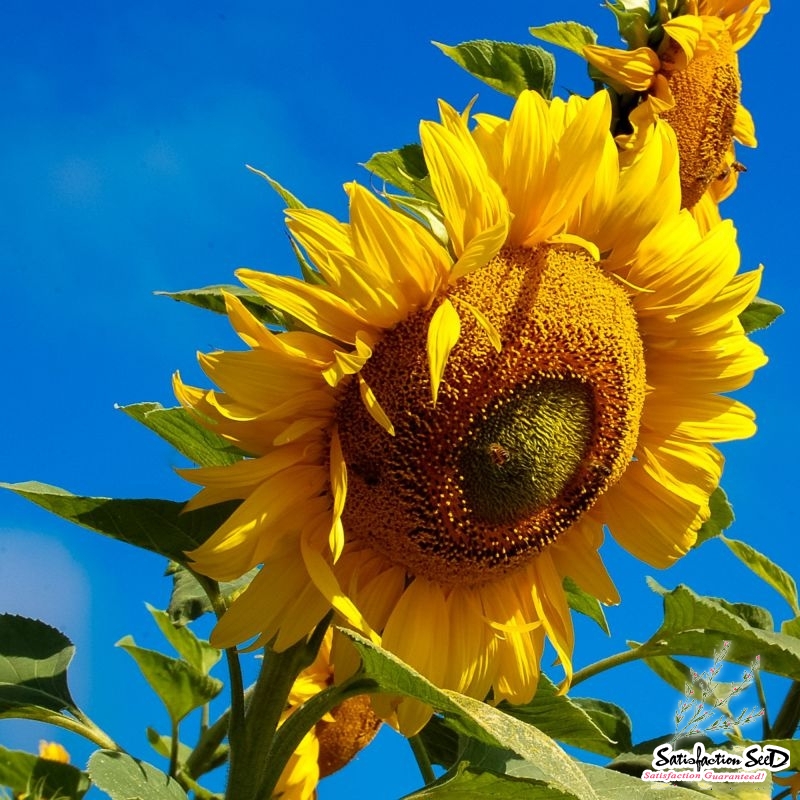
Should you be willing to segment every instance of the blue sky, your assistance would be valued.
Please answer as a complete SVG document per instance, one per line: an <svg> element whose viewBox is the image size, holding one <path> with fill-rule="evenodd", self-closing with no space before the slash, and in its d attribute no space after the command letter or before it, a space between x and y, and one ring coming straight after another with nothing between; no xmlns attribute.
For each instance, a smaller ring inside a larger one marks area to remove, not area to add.
<svg viewBox="0 0 800 800"><path fill-rule="evenodd" d="M6 422L0 453L0 481L42 480L82 494L187 499L191 489L172 472L182 461L170 448L113 407L145 400L171 405L170 375L178 368L189 382L201 380L194 352L237 345L222 318L174 303L151 293L228 282L239 265L283 272L295 268L284 232L280 202L245 163L267 170L309 204L344 216L343 182L370 178L358 164L374 153L416 140L418 119L435 117L438 96L461 108L477 93L479 110L507 112L511 102L464 73L429 43L484 38L528 42L528 26L575 18L596 28L605 44L616 43L611 16L591 0L517 4L492 10L448 0L427 4L424 10L369 3L143 2L127 5L86 2L77 8L50 1L32 5L11 0L0 29L0 94L5 103L0 135L0 252L5 298L0 324L5 344L6 388L0 395L0 417ZM741 55L745 103L755 116L760 148L738 155L749 168L724 210L738 222L743 269L766 264L762 294L788 308L779 324L757 336L772 360L740 396L757 410L760 430L756 439L727 447L725 483L738 515L731 535L746 540L791 570L796 565L792 508L798 427L795 414L794 343L798 340L794 189L799 175L783 86L789 68L790 4L782 3ZM112 644L129 632L144 646L161 646L143 602L164 606L170 588L160 559L67 524L9 494L0 494L0 609L37 616L63 629L79 646L72 677L74 695L93 718L134 754L150 759L144 725L167 728L158 704L146 704L144 685L130 658ZM646 569L609 541L604 552L624 602L607 613L615 636L609 640L583 620L577 620L577 665L623 649L625 639L643 640L656 628L661 604L643 583L647 573L669 587L685 581L699 592L767 605L779 620L790 615L784 602L747 574L719 543L712 542L666 573ZM633 715L637 739L668 730L677 697L646 671L631 666L607 680L584 684L579 692L625 703ZM397 797L420 784L405 743L387 731L356 763L321 787L321 800L347 797L354 781L384 781L387 760L398 776L368 792L375 799ZM578 57L558 53L557 93L591 90ZM0 720L0 744L32 750L47 730ZM80 764L91 750L74 738L58 735Z"/></svg>

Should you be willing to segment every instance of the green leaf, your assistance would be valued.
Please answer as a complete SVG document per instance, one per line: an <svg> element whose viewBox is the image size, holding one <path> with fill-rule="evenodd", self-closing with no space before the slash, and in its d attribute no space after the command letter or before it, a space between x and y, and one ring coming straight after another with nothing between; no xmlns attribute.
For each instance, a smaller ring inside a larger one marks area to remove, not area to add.
<svg viewBox="0 0 800 800"><path fill-rule="evenodd" d="M795 615L800 615L800 609L796 583L790 575L764 555L743 541L728 538L723 535L719 538L748 568L776 590L787 602Z"/></svg>
<svg viewBox="0 0 800 800"><path fill-rule="evenodd" d="M190 460L201 466L225 466L241 460L246 454L200 424L191 414L181 407L165 408L155 401L116 407L157 434Z"/></svg>
<svg viewBox="0 0 800 800"><path fill-rule="evenodd" d="M171 753L172 737L161 735L151 727L146 727L147 740L157 754L169 760ZM192 752L192 748L180 742L178 744L178 764L185 764Z"/></svg>
<svg viewBox="0 0 800 800"><path fill-rule="evenodd" d="M600 628L608 635L610 635L610 630L601 603L592 595L582 590L569 576L564 578L563 584L568 604L574 610L588 617L597 623Z"/></svg>
<svg viewBox="0 0 800 800"><path fill-rule="evenodd" d="M202 706L218 695L223 686L222 682L206 675L190 666L187 662L168 657L158 652L136 646L132 636L127 636L116 643L133 657L147 681L165 705L172 721L176 724L193 710Z"/></svg>
<svg viewBox="0 0 800 800"><path fill-rule="evenodd" d="M549 23L543 26L532 27L528 30L535 38L575 52L582 57L585 45L594 45L597 41L597 34L590 28L577 22L567 21Z"/></svg>
<svg viewBox="0 0 800 800"><path fill-rule="evenodd" d="M513 97L517 97L524 90L532 88L548 100L552 97L555 72L555 60L552 55L538 46L499 42L488 40L473 40L453 46L433 42L441 51L470 73L494 88Z"/></svg>
<svg viewBox="0 0 800 800"><path fill-rule="evenodd" d="M286 327L287 320L283 313L273 308L257 293L243 287L234 285L213 285L201 288L174 292L158 291L153 294L169 297L178 302L183 302L207 310L222 314L226 314L223 292L237 296L253 315L263 323L267 325L282 328Z"/></svg>
<svg viewBox="0 0 800 800"><path fill-rule="evenodd" d="M592 698L571 698L573 704L582 709L597 727L613 745L617 753L629 750L632 746L632 723L627 713L620 707L610 702Z"/></svg>
<svg viewBox="0 0 800 800"><path fill-rule="evenodd" d="M461 740L457 733L448 726L441 716L434 715L425 726L419 734L431 763L442 766L448 769L456 764L461 747Z"/></svg>
<svg viewBox="0 0 800 800"><path fill-rule="evenodd" d="M185 551L198 547L224 522L236 506L236 502L224 503L183 513L184 503L153 499L117 499L77 496L59 488L36 482L25 482L16 484L0 483L0 488L6 488L63 518L110 537L159 554L182 563L186 561Z"/></svg>
<svg viewBox="0 0 800 800"><path fill-rule="evenodd" d="M435 203L436 199L431 186L427 165L425 161L422 149L419 144L408 144L398 149L390 151L376 153L362 166L378 177L413 197Z"/></svg>
<svg viewBox="0 0 800 800"><path fill-rule="evenodd" d="M0 746L0 786L8 787L16 794L26 794L35 786L39 797L48 798L68 798L72 800L78 800L83 797L90 785L88 777L75 766L51 760L40 758L27 752L10 750Z"/></svg>
<svg viewBox="0 0 800 800"><path fill-rule="evenodd" d="M776 319L784 313L784 309L779 305L765 299L756 297L738 317L746 333L750 333L756 331L765 329L771 325Z"/></svg>
<svg viewBox="0 0 800 800"><path fill-rule="evenodd" d="M510 751L535 767L537 777L557 789L566 796L594 800L594 793L569 757L547 736L531 725L527 725L486 704L452 691L439 689L392 654L375 645L352 631L341 630L352 641L362 659L366 679L374 680L382 692L404 695L415 698L443 713L448 724L461 735L493 748Z"/></svg>
<svg viewBox="0 0 800 800"><path fill-rule="evenodd" d="M75 648L70 640L58 630L37 620L10 614L0 614L0 717L20 717L36 719L47 719L53 712L57 714L66 709L73 713L78 711L67 684L67 668L73 657Z"/></svg>
<svg viewBox="0 0 800 800"><path fill-rule="evenodd" d="M781 628L781 632L786 635L792 636L796 638L800 638L800 615L791 620L783 622ZM797 760L800 764L800 759Z"/></svg>
<svg viewBox="0 0 800 800"><path fill-rule="evenodd" d="M287 208L294 209L307 208L297 197L266 173L249 165L245 165L248 170L266 180L273 190L283 199L286 204Z"/></svg>
<svg viewBox="0 0 800 800"><path fill-rule="evenodd" d="M648 25L650 18L650 0L609 0L606 5L615 15L620 36L628 43L630 49L647 46L650 36Z"/></svg>
<svg viewBox="0 0 800 800"><path fill-rule="evenodd" d="M645 645L653 650L649 655L694 655L711 659L723 640L732 640L725 660L749 666L760 655L760 669L794 679L800 678L800 641L791 636L755 628L713 598L699 596L688 587L681 585L670 592L657 588L664 598L664 620L661 627Z"/></svg>
<svg viewBox="0 0 800 800"><path fill-rule="evenodd" d="M767 631L771 631L776 630L772 616L768 610L760 606L744 603L732 603L716 597L716 601L725 608L748 623L752 627Z"/></svg>
<svg viewBox="0 0 800 800"><path fill-rule="evenodd" d="M638 778L628 776L616 771L580 762L579 766L591 784L599 800L659 800L699 800L698 793L691 790L665 784L652 784L645 782Z"/></svg>
<svg viewBox="0 0 800 800"><path fill-rule="evenodd" d="M168 569L167 574L173 575L173 586L167 613L174 626L183 626L205 614L213 611L211 604L206 593L192 572L179 564L173 562ZM259 569L255 568L234 581L218 583L220 593L227 605L246 588L258 573Z"/></svg>
<svg viewBox="0 0 800 800"><path fill-rule="evenodd" d="M114 800L187 800L187 795L177 782L148 763L135 759L128 755L106 750L101 750L94 753L89 761L88 769L91 780Z"/></svg>
<svg viewBox="0 0 800 800"><path fill-rule="evenodd" d="M734 519L733 510L723 489L719 487L710 495L710 517L699 529L695 546L696 548L706 541L719 535L733 523Z"/></svg>
<svg viewBox="0 0 800 800"><path fill-rule="evenodd" d="M210 645L208 641L199 639L188 627L181 627L174 624L167 612L156 609L150 605L145 605L166 638L184 660L197 671L207 675L215 664L221 659L222 651Z"/></svg>
<svg viewBox="0 0 800 800"><path fill-rule="evenodd" d="M623 751L629 746L629 733L625 741L613 740L603 728L599 727L579 702L558 693L557 688L544 673L540 678L535 697L528 705L516 706L503 702L497 707L515 718L533 726L555 739L568 745L603 755L614 756Z"/></svg>
<svg viewBox="0 0 800 800"><path fill-rule="evenodd" d="M418 791L406 796L403 800L426 800L431 797L440 800L529 800L569 800L577 795L556 789L541 781L527 780L474 769L463 761L458 767L435 782Z"/></svg>

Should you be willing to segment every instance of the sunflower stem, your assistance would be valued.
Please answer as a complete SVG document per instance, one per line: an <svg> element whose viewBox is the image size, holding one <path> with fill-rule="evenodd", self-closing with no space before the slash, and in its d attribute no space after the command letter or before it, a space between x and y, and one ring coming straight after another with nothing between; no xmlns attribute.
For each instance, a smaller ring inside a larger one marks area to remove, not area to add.
<svg viewBox="0 0 800 800"><path fill-rule="evenodd" d="M418 734L408 738L408 741L418 766L424 782L427 785L435 781L436 778L429 755L421 738Z"/></svg>
<svg viewBox="0 0 800 800"><path fill-rule="evenodd" d="M796 730L800 721L800 681L794 681L790 686L783 704L778 713L770 733L770 738L782 739L787 738L793 738Z"/></svg>
<svg viewBox="0 0 800 800"><path fill-rule="evenodd" d="M236 648L225 648L225 656L229 674L231 702L226 729L230 746L229 758L231 771L233 771L235 756L244 740L245 730L245 722L244 685L241 667ZM203 575L187 568L206 592L215 615L219 621L227 609L225 601L220 591L219 584Z"/></svg>
<svg viewBox="0 0 800 800"><path fill-rule="evenodd" d="M585 667L575 672L569 685L573 687L586 680L612 668L644 658L651 654L654 650L646 643L626 651L607 657ZM662 649L658 654L662 655L666 654Z"/></svg>
<svg viewBox="0 0 800 800"><path fill-rule="evenodd" d="M235 742L231 740L230 769L226 800L255 800L271 796L261 788L275 769L272 746L294 682L301 671L313 662L331 619L330 613L319 624L308 640L303 639L280 653L267 646L264 651L264 662L247 707L242 738ZM280 770L274 781L280 777Z"/></svg>

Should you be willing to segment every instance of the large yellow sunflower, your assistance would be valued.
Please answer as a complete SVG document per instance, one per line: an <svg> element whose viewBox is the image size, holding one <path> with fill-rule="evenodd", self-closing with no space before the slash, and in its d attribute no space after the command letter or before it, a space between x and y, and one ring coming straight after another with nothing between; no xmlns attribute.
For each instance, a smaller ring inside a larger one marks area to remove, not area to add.
<svg viewBox="0 0 800 800"><path fill-rule="evenodd" d="M308 732L290 758L273 792L273 796L286 800L310 800L316 797L319 780L341 769L362 749L368 745L377 732L380 722L372 711L368 696L357 696L344 701L321 720ZM332 633L328 630L314 663L300 673L291 690L281 724L304 703L328 687L333 682L333 670L330 659Z"/></svg>
<svg viewBox="0 0 800 800"><path fill-rule="evenodd" d="M693 210L701 203L698 215L701 221L711 216L710 225L719 220L715 202L723 189L708 191L716 181L730 182L740 168L733 158L733 139L750 148L757 145L752 117L740 101L741 87L737 53L753 37L770 6L769 0L684 0L669 4L675 11L669 12L665 3L660 4L646 43L629 51L595 45L585 46L583 56L607 77L610 85L623 95L622 106L629 109L629 121L634 134L620 137L621 144L634 146L657 116L666 119L676 131L681 161L682 205Z"/></svg>
<svg viewBox="0 0 800 800"><path fill-rule="evenodd" d="M605 524L627 550L653 566L666 567L690 549L720 477L722 458L711 442L747 437L755 431L752 412L721 393L743 386L766 358L747 339L737 317L756 294L761 271L739 275L735 229L726 221L703 237L688 211L681 211L674 133L663 123L623 169L609 131L611 104L607 94L547 103L535 92L522 92L508 120L480 114L471 132L468 118L441 102L441 123L422 122L420 140L447 233L446 243L360 186L349 183L350 223L309 208L288 210L288 229L319 270L323 285L246 269L237 273L241 281L296 321L298 330L275 333L262 326L233 295L226 298L230 321L250 350L200 355L201 366L221 391L207 391L175 382L177 397L201 422L254 456L231 466L185 471L186 478L204 487L190 503L194 507L240 497L242 504L205 544L190 554L196 569L218 580L232 579L261 563L261 571L221 620L211 638L218 647L256 639L283 649L307 634L331 606L437 684L480 698L526 703L535 693L545 636L552 644L569 679L574 634L562 584L566 575L606 604L619 598L598 554ZM404 701L396 710L399 728L411 734L423 726L431 710ZM351 668L334 641L337 672Z"/></svg>

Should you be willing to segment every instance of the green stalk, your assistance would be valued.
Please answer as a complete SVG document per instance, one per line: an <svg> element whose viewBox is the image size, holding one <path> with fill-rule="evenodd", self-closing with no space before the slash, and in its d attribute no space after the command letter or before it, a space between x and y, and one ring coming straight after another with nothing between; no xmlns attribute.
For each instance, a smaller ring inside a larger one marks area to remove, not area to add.
<svg viewBox="0 0 800 800"><path fill-rule="evenodd" d="M421 738L418 734L408 738L409 745L415 758L424 782L427 785L435 781L436 778L429 755Z"/></svg>
<svg viewBox="0 0 800 800"><path fill-rule="evenodd" d="M783 739L788 739L793 738L800 722L800 681L794 681L790 686L783 704L777 715L774 723L771 729L770 738Z"/></svg>
<svg viewBox="0 0 800 800"><path fill-rule="evenodd" d="M667 655L668 651L651 648L646 643L600 660L581 669L574 673L570 686L574 687L585 680L612 668L644 658L650 655Z"/></svg>
<svg viewBox="0 0 800 800"><path fill-rule="evenodd" d="M173 778L176 777L178 765L179 741L179 726L176 720L172 720L171 727L171 737L169 763L168 775Z"/></svg>
<svg viewBox="0 0 800 800"><path fill-rule="evenodd" d="M62 714L54 713L29 718L48 723L80 735L103 749L124 753L124 749L115 742L101 729L84 714L77 709L73 709L77 720Z"/></svg>
<svg viewBox="0 0 800 800"><path fill-rule="evenodd" d="M317 627L308 641L302 640L282 652L276 652L268 646L264 652L264 662L248 705L244 727L244 736L236 741L231 740L231 754L229 776L226 800L259 800L270 795L262 792L260 788L272 766L271 748L292 687L299 673L313 662L330 621L330 613Z"/></svg>
<svg viewBox="0 0 800 800"><path fill-rule="evenodd" d="M235 755L244 739L245 729L244 685L237 648L227 648L225 654L229 676L231 703L228 720L227 733L231 748L230 757L232 770ZM226 603L220 591L219 584L203 575L194 571L187 567L206 593L216 617L220 619L226 610Z"/></svg>

